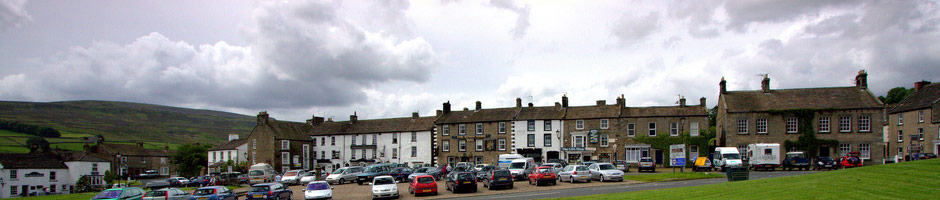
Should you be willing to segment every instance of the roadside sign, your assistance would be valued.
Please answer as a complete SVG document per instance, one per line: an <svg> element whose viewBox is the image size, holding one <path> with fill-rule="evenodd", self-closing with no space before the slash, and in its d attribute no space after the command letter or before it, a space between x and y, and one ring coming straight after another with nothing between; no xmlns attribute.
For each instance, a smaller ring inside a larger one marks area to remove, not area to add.
<svg viewBox="0 0 940 200"><path fill-rule="evenodd" d="M685 145L686 144L677 144L673 145L670 145L670 155L671 163L670 161L671 166L684 166L686 162Z"/></svg>
<svg viewBox="0 0 940 200"><path fill-rule="evenodd" d="M599 140L598 131L599 130L593 129L589 131L589 143L594 144L598 143Z"/></svg>

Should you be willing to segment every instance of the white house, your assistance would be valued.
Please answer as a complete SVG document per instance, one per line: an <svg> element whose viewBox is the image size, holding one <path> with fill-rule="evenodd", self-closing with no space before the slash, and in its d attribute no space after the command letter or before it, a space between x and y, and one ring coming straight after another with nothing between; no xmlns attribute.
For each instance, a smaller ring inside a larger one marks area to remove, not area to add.
<svg viewBox="0 0 940 200"><path fill-rule="evenodd" d="M319 166L323 166L328 171L347 166L362 166L377 163L405 163L411 165L417 165L432 164L432 139L435 117L420 117L414 112L411 118L397 118L366 120L358 120L356 115L352 115L349 121L328 121L313 127L309 136L313 142L312 151L312 156Z"/></svg>
<svg viewBox="0 0 940 200"><path fill-rule="evenodd" d="M517 107L521 107L519 112L512 123L512 147L513 153L521 154L526 157L534 158L538 162L544 162L550 159L563 159L561 153L561 149L563 142L564 129L562 121L565 114L565 109L559 105L552 107L533 107L531 103L526 107L522 107L521 103L521 99L516 98Z"/></svg>
<svg viewBox="0 0 940 200"><path fill-rule="evenodd" d="M42 193L46 192L56 194L68 194L70 191L69 186L73 183L69 174L69 170L59 157L51 154L39 153L17 154L4 153L0 155L0 198L7 198L21 196L25 194L29 194Z"/></svg>
<svg viewBox="0 0 940 200"><path fill-rule="evenodd" d="M237 134L230 134L227 142L216 146L208 150L207 155L208 164L207 168L210 173L215 172L225 172L228 170L218 168L224 163L230 161L234 161L235 163L246 162L248 161L248 143L246 139L239 139Z"/></svg>
<svg viewBox="0 0 940 200"><path fill-rule="evenodd" d="M109 170L111 165L110 161L100 158L99 158L85 152L73 153L69 158L66 158L64 164L68 167L71 183L72 185L76 185L80 178L84 176L89 178L90 185L107 185L107 183L104 179L104 173Z"/></svg>

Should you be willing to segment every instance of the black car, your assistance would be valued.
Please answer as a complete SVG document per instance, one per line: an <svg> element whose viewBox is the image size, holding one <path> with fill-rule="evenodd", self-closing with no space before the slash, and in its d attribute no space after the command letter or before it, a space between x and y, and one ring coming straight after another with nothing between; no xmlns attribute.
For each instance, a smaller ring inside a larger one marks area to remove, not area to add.
<svg viewBox="0 0 940 200"><path fill-rule="evenodd" d="M838 169L840 164L830 157L826 156L820 156L815 159L813 163L813 167L815 170L828 169L832 170L833 169Z"/></svg>
<svg viewBox="0 0 940 200"><path fill-rule="evenodd" d="M938 156L936 154L932 153L922 153L917 155L920 160L927 159L937 158Z"/></svg>
<svg viewBox="0 0 940 200"><path fill-rule="evenodd" d="M477 192L477 182L473 174L469 172L456 172L450 174L445 184L446 189L455 193L462 190L468 190L472 192Z"/></svg>
<svg viewBox="0 0 940 200"><path fill-rule="evenodd" d="M476 172L477 181L481 181L489 175L491 171L498 169L498 167L494 166L484 166L480 171Z"/></svg>
<svg viewBox="0 0 940 200"><path fill-rule="evenodd" d="M471 173L475 178L475 173L472 171L470 171L474 168L467 166L461 166L457 167L454 167L453 170L449 171L446 177L446 179L450 179L454 173L455 174L461 172L467 172Z"/></svg>
<svg viewBox="0 0 940 200"><path fill-rule="evenodd" d="M485 187L492 191L496 187L505 187L509 189L513 189L513 181L512 176L509 170L503 169L497 169L489 171L483 180L483 187Z"/></svg>

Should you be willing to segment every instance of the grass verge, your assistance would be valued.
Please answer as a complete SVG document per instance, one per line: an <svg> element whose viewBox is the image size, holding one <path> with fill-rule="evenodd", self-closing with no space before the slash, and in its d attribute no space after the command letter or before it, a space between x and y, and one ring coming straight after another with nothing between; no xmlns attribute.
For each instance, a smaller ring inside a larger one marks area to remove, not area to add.
<svg viewBox="0 0 940 200"><path fill-rule="evenodd" d="M43 196L27 197L11 198L8 200L87 200L92 198L98 193L78 193L76 194L54 195Z"/></svg>
<svg viewBox="0 0 940 200"><path fill-rule="evenodd" d="M624 176L624 179L645 182L659 182L668 181L691 180L697 179L720 178L726 177L720 173L703 173L687 172L685 173L664 173L654 174L632 175L628 175Z"/></svg>

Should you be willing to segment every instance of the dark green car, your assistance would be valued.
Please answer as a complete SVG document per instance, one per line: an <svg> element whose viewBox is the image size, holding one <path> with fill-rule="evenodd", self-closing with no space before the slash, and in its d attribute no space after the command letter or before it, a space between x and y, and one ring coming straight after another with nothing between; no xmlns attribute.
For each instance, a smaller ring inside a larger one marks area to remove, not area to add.
<svg viewBox="0 0 940 200"><path fill-rule="evenodd" d="M129 187L127 188L116 188L104 190L93 197L92 200L141 200L145 192L141 188L133 187Z"/></svg>

